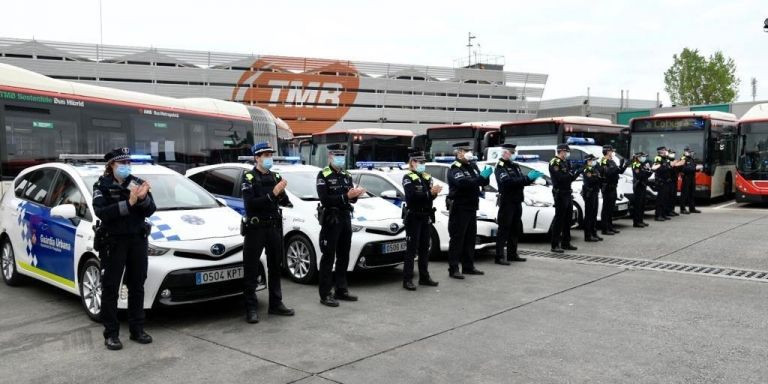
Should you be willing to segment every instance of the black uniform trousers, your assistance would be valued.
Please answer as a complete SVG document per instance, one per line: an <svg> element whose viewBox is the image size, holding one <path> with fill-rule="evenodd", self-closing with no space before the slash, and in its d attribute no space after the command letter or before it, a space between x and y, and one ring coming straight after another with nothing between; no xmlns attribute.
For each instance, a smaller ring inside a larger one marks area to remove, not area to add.
<svg viewBox="0 0 768 384"><path fill-rule="evenodd" d="M658 185L656 200L655 213L656 218L666 217L667 215L666 207L669 193L668 192L668 183L664 181L659 181L657 185Z"/></svg>
<svg viewBox="0 0 768 384"><path fill-rule="evenodd" d="M349 263L349 257L352 233L351 226L351 219L348 212L343 211L333 214L326 214L320 233L320 246L322 255L321 257L319 271L319 292L321 299L327 297L330 293L335 280L336 292L345 292L348 290L347 279L347 270Z"/></svg>
<svg viewBox="0 0 768 384"><path fill-rule="evenodd" d="M695 199L694 201L696 183L695 182L695 175L682 175L682 181L681 194L680 205L681 211L686 208L689 208L691 211L696 209L695 206Z"/></svg>
<svg viewBox="0 0 768 384"><path fill-rule="evenodd" d="M605 185L602 189L603 202L601 214L601 218L602 226L603 230L608 231L612 230L614 228L613 223L613 214L615 209L615 205L617 197L616 185Z"/></svg>
<svg viewBox="0 0 768 384"><path fill-rule="evenodd" d="M677 174L673 174L673 178L667 182L667 194L668 192L667 198L665 201L665 212L668 214L674 212L675 202L677 195Z"/></svg>
<svg viewBox="0 0 768 384"><path fill-rule="evenodd" d="M522 202L510 202L508 203L502 203L499 208L497 217L498 223L498 236L496 244L496 260L505 260L504 249L506 245L506 261L518 256L517 251L519 237L522 231L522 223L521 219L522 213Z"/></svg>
<svg viewBox="0 0 768 384"><path fill-rule="evenodd" d="M145 316L143 308L144 303L144 284L147 276L148 258L147 251L148 243L145 236L138 234L133 235L118 235L110 237L107 255L101 259L101 265L103 269L100 319L105 327L104 338L118 337L120 327L117 315L117 303L124 270L125 272L125 283L128 289L128 320L130 333L137 336L143 332Z"/></svg>
<svg viewBox="0 0 768 384"><path fill-rule="evenodd" d="M563 245L570 244L571 239L570 230L573 205L571 191L553 192L555 204L555 217L552 224L551 233L551 242L553 248Z"/></svg>
<svg viewBox="0 0 768 384"><path fill-rule="evenodd" d="M597 190L594 191L585 193L584 192L583 197L585 202L584 221L584 230L585 238L593 236L597 234L596 227L598 206L599 200L599 195Z"/></svg>
<svg viewBox="0 0 768 384"><path fill-rule="evenodd" d="M464 271L474 270L474 249L477 232L476 209L462 209L454 206L450 211L448 228L450 237L449 244L449 272L458 271L459 262L461 262Z"/></svg>
<svg viewBox="0 0 768 384"><path fill-rule="evenodd" d="M282 303L281 282L281 248L282 235L280 225L276 218L273 222L253 224L248 227L245 234L243 256L245 295L246 311L256 310L257 306L256 292L260 267L260 256L265 249L268 273L267 280L269 295L269 307L273 308Z"/></svg>
<svg viewBox="0 0 768 384"><path fill-rule="evenodd" d="M641 224L644 220L644 215L646 199L646 189L644 185L637 184L633 186L633 193L634 197L633 206L633 224Z"/></svg>
<svg viewBox="0 0 768 384"><path fill-rule="evenodd" d="M405 225L406 229L407 243L407 249L403 267L404 273L403 277L405 281L412 281L414 274L414 260L418 254L419 275L421 279L425 279L429 277L428 267L429 259L429 246L431 234L431 227L432 227L430 215L416 214L411 213L407 216ZM433 244L433 247L439 247L439 244Z"/></svg>

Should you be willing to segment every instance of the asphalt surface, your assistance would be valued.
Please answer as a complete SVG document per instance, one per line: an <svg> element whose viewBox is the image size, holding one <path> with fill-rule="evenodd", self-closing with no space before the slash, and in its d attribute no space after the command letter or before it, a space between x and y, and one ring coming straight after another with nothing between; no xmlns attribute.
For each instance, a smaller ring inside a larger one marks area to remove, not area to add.
<svg viewBox="0 0 768 384"><path fill-rule="evenodd" d="M104 350L101 326L88 320L75 297L35 281L20 287L0 286L0 382L5 383L198 383L519 383L765 383L768 376L768 283L710 276L634 269L536 257L509 267L495 265L486 254L477 263L487 274L462 281L448 280L445 260L431 263L432 276L440 282L440 287L408 292L401 288L400 268L352 275L349 289L361 299L334 309L319 305L316 286L297 285L284 279L284 301L298 311L296 317L284 318L266 315L266 293L260 293L262 322L253 326L243 321L243 303L240 299L150 311L146 329L156 340L146 347L129 341L125 324L123 330L124 351L112 352ZM622 233L599 243L584 243L581 230L572 231L579 254L672 261L768 271L768 209L725 202L702 208L703 214L684 216L643 229L632 228L629 220L617 221ZM549 250L548 239L534 236L521 245L522 249Z"/></svg>

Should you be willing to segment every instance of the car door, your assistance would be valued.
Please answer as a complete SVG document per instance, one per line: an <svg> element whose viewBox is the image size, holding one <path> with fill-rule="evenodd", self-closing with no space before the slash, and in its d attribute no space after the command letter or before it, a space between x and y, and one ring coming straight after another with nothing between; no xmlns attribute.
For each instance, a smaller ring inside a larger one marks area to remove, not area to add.
<svg viewBox="0 0 768 384"><path fill-rule="evenodd" d="M393 184L390 180L382 176L367 174L361 174L359 185L375 196L382 197L383 192L388 191L395 191L396 198L384 198L399 207L402 205L404 198L398 187Z"/></svg>
<svg viewBox="0 0 768 384"><path fill-rule="evenodd" d="M83 254L89 245L86 241L88 232L92 230L92 218L83 191L72 177L62 170L58 175L52 187L51 192L46 204L49 210L61 205L73 204L77 216L73 218L65 218L49 215L44 218L44 225L39 236L46 236L45 240L41 242L46 250L39 259L38 267L48 272L74 283L76 274L76 268L79 256Z"/></svg>
<svg viewBox="0 0 768 384"><path fill-rule="evenodd" d="M242 215L246 214L244 205L241 196L241 180L245 170L233 167L228 167L207 171L203 185L204 188L217 197L224 199L229 207L233 209Z"/></svg>

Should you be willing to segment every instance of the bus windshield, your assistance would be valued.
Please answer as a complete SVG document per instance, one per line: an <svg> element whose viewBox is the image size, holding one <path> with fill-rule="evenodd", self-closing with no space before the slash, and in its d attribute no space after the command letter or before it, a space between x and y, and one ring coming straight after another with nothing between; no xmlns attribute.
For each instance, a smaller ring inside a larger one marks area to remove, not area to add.
<svg viewBox="0 0 768 384"><path fill-rule="evenodd" d="M756 123L746 123L742 125L743 143L743 148L742 153L737 164L739 170L746 179L763 179L768 178L768 122L758 122Z"/></svg>
<svg viewBox="0 0 768 384"><path fill-rule="evenodd" d="M408 148L410 147L411 137L407 136L368 135L355 135L353 139L354 161L401 162L408 158Z"/></svg>
<svg viewBox="0 0 768 384"><path fill-rule="evenodd" d="M538 123L515 124L502 127L503 142L506 144L510 143L518 145L558 145L558 129L556 124L552 122L544 122L546 123L536 122Z"/></svg>
<svg viewBox="0 0 768 384"><path fill-rule="evenodd" d="M446 127L448 128L429 129L427 133L429 140L429 149L428 151L431 158L438 156L452 156L454 150L453 145L462 142L469 141L471 146L475 148L475 130L470 127Z"/></svg>
<svg viewBox="0 0 768 384"><path fill-rule="evenodd" d="M647 153L652 158L657 151L657 147L664 146L670 149L675 149L680 155L687 145L700 157L703 153L704 135L704 131L677 131L675 132L633 132L631 143L631 152L636 153L640 151Z"/></svg>

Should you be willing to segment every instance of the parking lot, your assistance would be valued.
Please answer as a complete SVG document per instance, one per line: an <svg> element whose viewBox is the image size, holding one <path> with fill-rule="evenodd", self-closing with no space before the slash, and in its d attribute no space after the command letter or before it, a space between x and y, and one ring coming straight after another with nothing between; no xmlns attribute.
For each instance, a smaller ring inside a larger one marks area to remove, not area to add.
<svg viewBox="0 0 768 384"><path fill-rule="evenodd" d="M295 318L268 317L265 292L260 293L261 324L245 324L241 299L206 304L154 310L148 315L147 330L156 340L146 347L127 340L127 327L122 328L126 347L121 353L104 350L101 326L88 320L76 297L36 281L14 289L0 284L0 382L68 383L72 382L223 383L374 383L493 382L764 383L768 370L768 320L768 253L765 236L768 226L768 209L725 201L702 208L703 214L677 217L670 222L656 223L645 229L632 228L628 219L618 221L622 233L599 243L583 243L581 230L571 231L579 250L571 253L602 258L553 259L546 237L529 238L521 245L530 260L507 267L493 264L491 255L482 255L477 266L487 274L460 281L448 279L446 260L433 261L430 268L440 287L409 292L401 288L400 268L352 275L349 289L361 299L334 309L319 305L316 286L300 285L284 280L283 294L287 304L297 309ZM721 268L690 268L698 266L716 266Z"/></svg>

